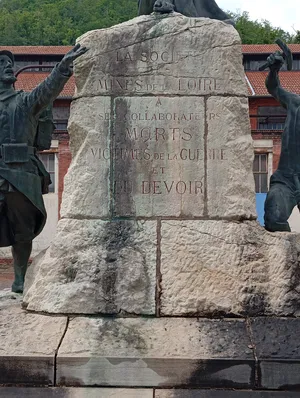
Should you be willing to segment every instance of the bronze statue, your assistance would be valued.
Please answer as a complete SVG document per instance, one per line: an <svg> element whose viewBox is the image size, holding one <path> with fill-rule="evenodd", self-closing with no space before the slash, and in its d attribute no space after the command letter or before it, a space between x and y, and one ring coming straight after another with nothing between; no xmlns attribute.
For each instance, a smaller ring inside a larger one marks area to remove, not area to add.
<svg viewBox="0 0 300 398"><path fill-rule="evenodd" d="M72 74L71 66L73 61L87 51L78 44L74 49L67 53L60 63L55 67L49 77L30 93L15 90L14 85L16 78L13 71L14 63L14 55L8 51L0 51L0 247L12 246L12 252L14 263L15 278L12 287L13 292L22 293L27 266L32 249L32 241L42 230L46 221L46 212L42 196L47 190L50 178L43 165L35 153L52 137L43 137L49 129L38 129L39 119L59 94Z"/></svg>
<svg viewBox="0 0 300 398"><path fill-rule="evenodd" d="M164 13L168 13L174 11L178 12L186 16L191 17L203 17L220 20L232 23L229 16L219 8L215 1L216 0L139 0L139 15L148 15L154 11Z"/></svg>
<svg viewBox="0 0 300 398"><path fill-rule="evenodd" d="M288 220L295 206L300 205L300 161L299 157L300 151L300 96L287 91L281 86L278 73L285 61L287 62L288 69L292 69L292 56L290 50L281 41L277 41L284 53L276 52L268 57L268 63L261 68L269 67L270 71L267 77L266 84L268 91L274 98L278 100L287 111L287 117L282 137L282 145L279 165L277 171L271 176L270 183L270 189L267 195L265 206L265 228L269 231L273 232L280 231L291 231Z"/></svg>

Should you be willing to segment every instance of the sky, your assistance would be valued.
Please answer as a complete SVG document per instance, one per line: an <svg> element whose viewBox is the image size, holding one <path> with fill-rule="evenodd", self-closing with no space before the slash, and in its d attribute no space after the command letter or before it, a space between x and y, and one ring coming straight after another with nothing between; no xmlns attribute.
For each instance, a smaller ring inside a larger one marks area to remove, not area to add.
<svg viewBox="0 0 300 398"><path fill-rule="evenodd" d="M216 0L217 4L225 11L229 10L234 12L237 10L244 11L248 11L251 19L254 20L259 19L257 20L265 19L271 22L274 27L279 27L294 34L293 26L295 30L300 30L300 0L228 0Z"/></svg>

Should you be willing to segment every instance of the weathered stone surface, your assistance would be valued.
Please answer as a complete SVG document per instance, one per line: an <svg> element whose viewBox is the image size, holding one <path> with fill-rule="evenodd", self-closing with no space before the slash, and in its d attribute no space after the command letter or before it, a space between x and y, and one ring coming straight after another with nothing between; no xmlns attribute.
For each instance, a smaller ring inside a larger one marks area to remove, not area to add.
<svg viewBox="0 0 300 398"><path fill-rule="evenodd" d="M292 360L300 360L300 343L299 339L295 338L300 329L300 319L278 318L268 318L265 317L261 318L251 318L251 326L253 337L255 341L257 358L260 360L267 359Z"/></svg>
<svg viewBox="0 0 300 398"><path fill-rule="evenodd" d="M109 98L87 98L74 101L71 108L71 115L68 128L70 135L70 145L73 160L65 178L65 182L61 213L62 217L100 218L109 216L110 207L109 184L110 164L108 160L98 152L100 148L109 148L109 121L101 117L100 112L105 115L110 112L110 102Z"/></svg>
<svg viewBox="0 0 300 398"><path fill-rule="evenodd" d="M210 97L207 101L207 112L208 134L207 142L208 152L207 168L208 194L208 213L209 217L228 218L232 219L237 218L247 219L256 218L255 200L252 169L254 152L250 130L248 102L248 98L228 97Z"/></svg>
<svg viewBox="0 0 300 398"><path fill-rule="evenodd" d="M83 385L147 387L158 386L224 386L245 388L254 385L254 359L244 321L234 320L159 319L98 319L76 318L71 321L67 332L58 353L57 362L57 380L58 384L70 386Z"/></svg>
<svg viewBox="0 0 300 398"><path fill-rule="evenodd" d="M163 315L194 315L209 316L218 314L253 315L271 314L276 315L300 315L299 293L300 289L299 268L300 236L296 234L282 233L271 234L267 232L254 221L239 223L220 221L163 221L161 233L161 271L162 275L161 290L161 311Z"/></svg>
<svg viewBox="0 0 300 398"><path fill-rule="evenodd" d="M59 222L57 235L52 245L45 255L29 267L25 288L24 303L29 310L56 313L79 313L83 314L104 313L114 314L121 312L125 312L150 315L155 313L156 259L156 221L121 221L109 222L98 220L78 220L64 219Z"/></svg>
<svg viewBox="0 0 300 398"><path fill-rule="evenodd" d="M22 302L22 295L11 292L11 289L3 289L5 290L0 290L0 310L9 307L16 306L20 306Z"/></svg>
<svg viewBox="0 0 300 398"><path fill-rule="evenodd" d="M7 398L77 398L153 398L153 391L144 389L118 389L108 388L104 389L98 388L24 388L0 387L0 397Z"/></svg>
<svg viewBox="0 0 300 398"><path fill-rule="evenodd" d="M242 64L242 57L240 45L240 38L236 30L231 26L219 21L202 18L188 18L179 14L171 15L156 15L142 16L111 28L93 31L87 33L77 40L89 49L89 53L76 62L77 96L92 96L118 94L128 95L132 94L137 95L151 94L156 95L180 94L185 95L225 94L248 95Z"/></svg>
<svg viewBox="0 0 300 398"><path fill-rule="evenodd" d="M0 397L7 398L93 398L153 398L153 389L120 389L107 388L103 389L99 388L28 388L0 387ZM174 389L170 390L156 390L154 397L157 398L241 398L299 398L299 392L293 392L281 391L277 392L273 391L269 392L265 391L250 391L200 390L187 390Z"/></svg>
<svg viewBox="0 0 300 398"><path fill-rule="evenodd" d="M168 228L174 224L163 219L204 219L247 220L255 218L255 198L252 174L252 152L248 113L247 96L239 35L233 27L219 21L202 18L187 18L179 14L143 16L112 28L89 32L77 40L90 51L76 62L77 100L73 103L69 128L73 160L66 179L62 208L63 219L59 224L56 239L42 259L35 261L28 274L24 302L28 309L53 313L94 314L125 314L155 315L155 305L155 290L160 262L162 274L162 313L168 315L210 315L215 312L241 314L264 306L264 284L255 286L265 275L263 261L251 260L252 252L271 264L274 256L266 242L267 254L255 248L264 232L256 228L258 238L246 228L245 236L250 234L254 243L248 247L238 242L239 228L232 228L233 237L227 246L226 224L204 224L204 233L198 231L199 220L178 232L184 223L169 232ZM223 282L223 258L234 258L235 264L228 261L228 278ZM208 262L214 262L214 272L207 271L213 266L198 266L206 249ZM206 225L213 225L220 239L205 235ZM285 292L280 306L286 310L287 301L294 293ZM272 313L277 298L274 294L272 303L262 312ZM220 245L217 256L206 244ZM289 281L285 275L279 281L279 289ZM235 287L232 272L242 281ZM285 273L288 264L282 260L280 269ZM258 264L252 276L253 263ZM236 252L227 255L233 246ZM160 236L161 219L164 228ZM289 313L295 314L293 305Z"/></svg>
<svg viewBox="0 0 300 398"><path fill-rule="evenodd" d="M262 388L273 389L299 389L300 385L300 340L296 337L299 333L300 327L300 319L263 318L255 318L251 320L251 326L256 348L256 355L259 362L261 379L260 381Z"/></svg>
<svg viewBox="0 0 300 398"><path fill-rule="evenodd" d="M77 39L89 49L88 56L82 57L76 64L77 99L71 113L70 134L75 143L73 151L76 155L67 177L63 207L63 216L105 217L111 209L111 216L161 217L188 217L255 218L254 181L251 177L253 152L249 124L247 90L241 58L240 38L232 26L214 20L187 18L177 13L168 17L156 15L143 16L112 28L90 32ZM223 96L205 99L207 95ZM97 184L90 184L91 178Z"/></svg>
<svg viewBox="0 0 300 398"><path fill-rule="evenodd" d="M291 361L287 360L283 361L272 361L264 360L259 362L260 373L261 375L260 384L261 388L267 389L286 390L299 390L300 386L300 364L299 360L297 361Z"/></svg>
<svg viewBox="0 0 300 398"><path fill-rule="evenodd" d="M28 388L0 387L0 397L7 398L93 398L153 398L153 389L120 389L107 388L103 389L99 388ZM170 390L155 390L155 398L241 398L299 398L299 392L286 392L246 391L232 391L218 390L214 391L210 390L183 390L174 389Z"/></svg>
<svg viewBox="0 0 300 398"><path fill-rule="evenodd" d="M55 354L65 330L67 323L66 317L55 318L34 314L29 314L22 311L20 307L14 306L5 307L0 309L0 336L1 340L0 355L0 384L18 384L41 385L49 385L54 384L54 362Z"/></svg>
<svg viewBox="0 0 300 398"><path fill-rule="evenodd" d="M215 391L209 390L155 390L155 398L295 398L299 396L299 392L291 392L283 391L279 392L271 391L273 392L261 391L231 391L219 390Z"/></svg>
<svg viewBox="0 0 300 398"><path fill-rule="evenodd" d="M153 96L138 98L117 98L114 103L115 115L115 135L113 146L119 154L126 151L134 153L134 158L115 156L113 163L115 185L114 190L114 215L119 216L138 216L147 217L170 216L203 216L204 198L204 99L191 97L159 98ZM143 120L136 120L139 114ZM155 116L157 120L149 121ZM123 186L127 183L127 189Z"/></svg>

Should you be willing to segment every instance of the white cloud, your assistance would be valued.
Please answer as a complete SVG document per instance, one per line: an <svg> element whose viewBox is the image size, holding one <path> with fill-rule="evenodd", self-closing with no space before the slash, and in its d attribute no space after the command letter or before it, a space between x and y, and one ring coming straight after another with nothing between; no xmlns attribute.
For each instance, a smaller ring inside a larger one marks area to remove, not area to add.
<svg viewBox="0 0 300 398"><path fill-rule="evenodd" d="M296 30L300 30L300 4L299 0L284 0L286 1L278 0L216 0L219 6L226 11L228 10L235 11L238 9L242 11L248 11L251 19L259 19L257 20L265 19L270 21L272 25L294 33L293 26Z"/></svg>

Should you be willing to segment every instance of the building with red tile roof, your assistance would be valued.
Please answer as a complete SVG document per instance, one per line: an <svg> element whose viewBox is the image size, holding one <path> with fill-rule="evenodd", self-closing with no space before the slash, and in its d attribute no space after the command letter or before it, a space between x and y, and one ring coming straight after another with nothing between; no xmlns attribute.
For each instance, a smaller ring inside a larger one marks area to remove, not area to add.
<svg viewBox="0 0 300 398"><path fill-rule="evenodd" d="M262 72L256 71L247 71L246 75L249 88L249 95L252 96L257 97L264 96L262 97L270 96L266 88L265 83L268 72L266 71ZM280 80L282 85L286 90L291 91L295 93L300 95L300 71L283 71L279 73Z"/></svg>
<svg viewBox="0 0 300 398"><path fill-rule="evenodd" d="M52 56L63 55L65 54L73 48L72 46L0 46L0 51L5 50L11 51L14 55L18 56L22 56L38 55L43 56L48 55Z"/></svg>
<svg viewBox="0 0 300 398"><path fill-rule="evenodd" d="M279 50L278 46L275 44L244 44L246 45L242 45L242 50L243 54L254 54L252 55L259 54L269 54L274 53L274 52ZM300 44L290 44L289 47L294 54L296 53L300 54Z"/></svg>
<svg viewBox="0 0 300 398"><path fill-rule="evenodd" d="M27 72L25 71L19 75L15 86L17 90L23 90L27 92L30 92L42 82L48 76L50 72ZM65 86L59 97L61 99L67 99L71 100L74 94L75 90L75 80L73 75Z"/></svg>

